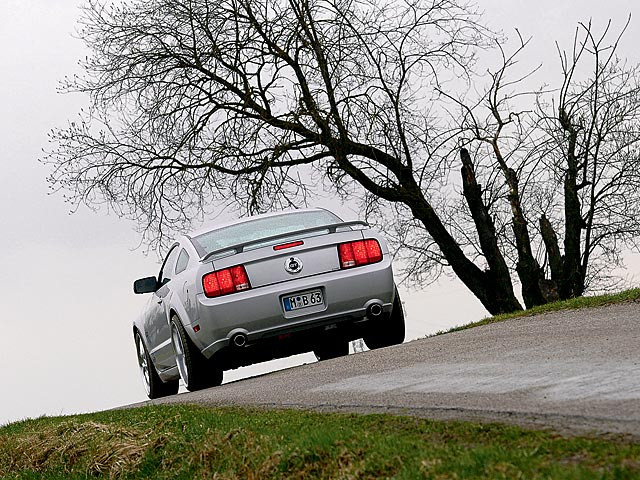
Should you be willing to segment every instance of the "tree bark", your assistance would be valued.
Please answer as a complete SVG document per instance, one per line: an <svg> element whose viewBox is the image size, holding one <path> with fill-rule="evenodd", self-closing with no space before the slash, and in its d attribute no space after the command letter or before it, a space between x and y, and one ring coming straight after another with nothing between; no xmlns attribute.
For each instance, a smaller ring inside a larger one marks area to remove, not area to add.
<svg viewBox="0 0 640 480"><path fill-rule="evenodd" d="M505 168L504 173L509 191L508 198L512 212L512 228L514 233L518 255L518 261L516 266L516 270L522 286L522 293L524 302L527 308L547 303L547 299L543 293L540 282L544 281L544 273L532 252L530 236L529 235L527 222L522 209L519 192L519 182L516 172L510 168ZM500 153L495 147L496 155L500 155L500 160L502 160ZM504 160L500 162L504 166Z"/></svg>
<svg viewBox="0 0 640 480"><path fill-rule="evenodd" d="M563 277L563 262L564 260L561 254L556 233L547 217L544 214L539 220L542 238L546 249L551 275L551 281L560 282Z"/></svg>
<svg viewBox="0 0 640 480"><path fill-rule="evenodd" d="M483 200L481 187L477 182L472 162L468 151L462 147L460 151L462 163L461 173L463 184L463 193L468 205L477 230L481 249L489 267L485 274L486 279L494 290L496 298L493 300L500 311L513 311L523 309L515 296L508 266L499 248L494 223Z"/></svg>
<svg viewBox="0 0 640 480"><path fill-rule="evenodd" d="M562 280L563 274L563 262L564 260L560 251L557 236L550 222L544 214L539 221L542 239L544 243L550 270L551 280L545 279L541 280L541 288L547 302L560 300L560 296L558 287Z"/></svg>
<svg viewBox="0 0 640 480"><path fill-rule="evenodd" d="M559 286L559 294L562 299L577 297L581 296L584 291L581 268L581 233L584 223L581 213L581 207L579 198L577 181L578 173L578 161L576 156L577 132L563 108L559 110L559 120L563 128L568 135L567 166L564 183L565 236L564 241L564 257L562 273L562 279Z"/></svg>

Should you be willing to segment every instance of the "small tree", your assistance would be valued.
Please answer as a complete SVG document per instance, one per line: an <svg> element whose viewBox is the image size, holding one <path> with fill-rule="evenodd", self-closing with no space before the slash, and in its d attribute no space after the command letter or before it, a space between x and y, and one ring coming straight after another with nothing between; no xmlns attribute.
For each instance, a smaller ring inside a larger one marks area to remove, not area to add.
<svg viewBox="0 0 640 480"><path fill-rule="evenodd" d="M487 140L469 133L466 123L454 130L442 121L441 93L472 79L476 52L496 42L495 36L481 25L471 3L453 0L406 1L354 0L183 0L147 0L107 6L92 0L85 6L80 35L94 52L83 64L84 76L68 80L64 90L89 93L92 107L78 121L52 133L54 149L46 159L54 165L50 179L56 188L67 190L74 204L106 202L124 215L138 220L145 239L161 246L169 231L186 229L194 217L221 203L232 202L251 212L296 204L319 185L360 199L367 214L381 218L391 214L397 242L415 254L409 267L418 281L430 272L451 269L492 314L521 309L513 290L509 224L522 233L538 210L522 187L508 198L522 205L519 216L504 217L504 185L523 184L523 173L541 170L544 179L536 192L547 191L569 174L560 160L567 136L560 134L552 115L542 115L536 125L536 148L525 156L527 169L508 167L511 156L504 156L502 166L494 148L492 159L461 153L464 208L451 211L452 192L451 173L461 139L470 147ZM567 72L563 96L570 125L579 118L576 102L581 88ZM557 207L564 197L554 192L545 217L557 238ZM572 269L571 228L567 229L561 279ZM494 143L502 148L504 126L520 123L508 114L502 127L499 118ZM528 268L544 280L544 271L558 272L546 264L523 268L518 259L518 275ZM481 166L498 160L499 174L486 173ZM613 240L634 239L631 224ZM503 87L497 76L491 89L496 100ZM593 233L597 229L598 207L594 207ZM529 254L519 253L537 261L532 241ZM538 296L526 304L542 303L548 297ZM515 159L522 150L509 143ZM496 112L501 116L504 103L497 103ZM629 162L628 150L618 151ZM525 219L524 230L515 224ZM569 296L583 293L573 288Z"/></svg>

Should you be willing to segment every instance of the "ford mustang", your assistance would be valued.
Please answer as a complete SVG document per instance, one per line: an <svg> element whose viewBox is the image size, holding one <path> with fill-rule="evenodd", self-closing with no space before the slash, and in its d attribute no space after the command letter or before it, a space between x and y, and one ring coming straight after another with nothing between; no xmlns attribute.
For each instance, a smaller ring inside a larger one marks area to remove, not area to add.
<svg viewBox="0 0 640 480"><path fill-rule="evenodd" d="M369 348L379 348L402 343L405 335L404 317L401 302L393 281L392 265L387 243L380 234L361 221L345 222L327 210L316 208L273 213L246 218L179 237L168 252L157 277L148 277L134 281L134 293L152 293L147 306L132 326L140 373L149 398L156 398L177 393L180 377L189 391L220 385L224 371L254 363L310 351L321 361L348 354L349 342L362 337Z"/></svg>

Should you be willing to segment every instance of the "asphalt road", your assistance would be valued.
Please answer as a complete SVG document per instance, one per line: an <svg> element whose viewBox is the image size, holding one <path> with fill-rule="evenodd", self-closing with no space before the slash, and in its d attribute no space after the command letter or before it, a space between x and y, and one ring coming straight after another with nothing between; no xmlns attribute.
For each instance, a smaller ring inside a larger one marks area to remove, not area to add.
<svg viewBox="0 0 640 480"><path fill-rule="evenodd" d="M223 385L219 387L145 403L194 403L213 406L248 405L278 408L301 408L321 411L380 412L414 415L427 418L506 422L533 427L550 427L563 433L627 434L640 439L640 304L630 303L588 310L567 311L519 319L411 342L399 346L357 354L333 360L305 365Z"/></svg>

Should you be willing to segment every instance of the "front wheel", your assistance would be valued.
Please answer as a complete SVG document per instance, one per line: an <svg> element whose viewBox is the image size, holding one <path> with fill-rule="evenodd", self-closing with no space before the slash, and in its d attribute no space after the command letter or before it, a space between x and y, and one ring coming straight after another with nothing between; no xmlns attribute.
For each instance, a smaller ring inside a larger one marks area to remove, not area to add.
<svg viewBox="0 0 640 480"><path fill-rule="evenodd" d="M135 331L135 342L140 373L147 395L151 399L159 398L177 394L179 387L179 380L171 380L167 382L163 382L158 375L152 362L149 354L139 332Z"/></svg>
<svg viewBox="0 0 640 480"><path fill-rule="evenodd" d="M192 391L200 390L206 388L221 385L224 372L218 368L212 367L206 359L188 337L181 322L176 315L171 318L171 336L175 354L177 366L181 377L185 384L187 390Z"/></svg>
<svg viewBox="0 0 640 480"><path fill-rule="evenodd" d="M396 288L395 293L395 297L391 314L387 319L383 318L373 321L369 333L362 338L369 349L374 349L386 347L403 343L405 336L405 321L403 309L399 294Z"/></svg>

